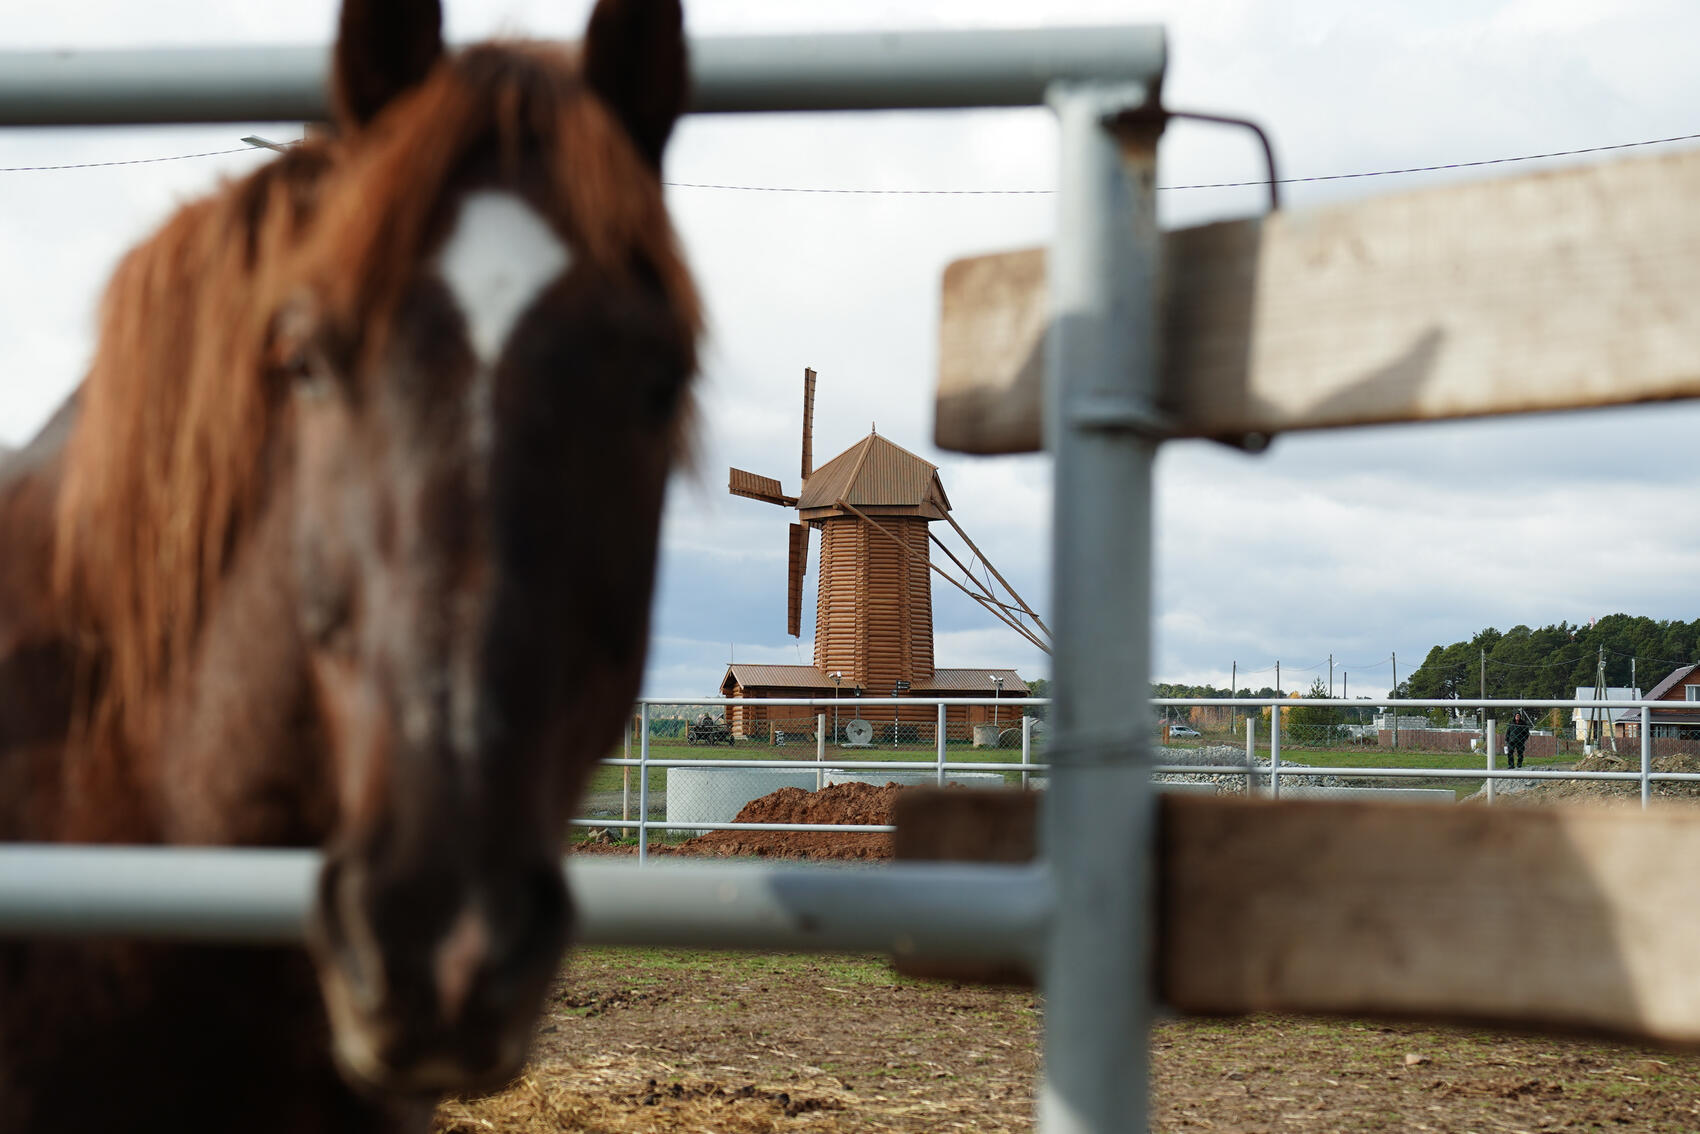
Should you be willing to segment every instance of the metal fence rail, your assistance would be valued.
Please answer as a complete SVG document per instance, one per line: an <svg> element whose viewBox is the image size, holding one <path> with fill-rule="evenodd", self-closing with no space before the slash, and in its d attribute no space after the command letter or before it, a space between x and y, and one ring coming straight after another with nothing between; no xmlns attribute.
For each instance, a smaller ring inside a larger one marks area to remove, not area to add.
<svg viewBox="0 0 1700 1134"><path fill-rule="evenodd" d="M1327 776L1344 780L1392 780L1486 781L1491 804L1498 784L1505 782L1632 782L1640 784L1643 806L1650 801L1652 784L1700 782L1700 773L1652 771L1650 752L1643 751L1639 771L1581 771L1558 769L1508 769L1497 764L1498 748L1491 722L1481 741L1481 768L1440 768L1393 765L1319 766L1293 764L1282 756L1283 727L1272 718L1271 765L1254 762L1248 745L1246 761L1205 765L1158 762L1148 769L1151 775L1241 777L1248 795L1256 788L1278 798L1286 784ZM926 773L942 784L951 772L1020 773L1022 787L1035 775L1049 775L1051 764L1034 756L1032 717L1023 715L1019 763L963 759L950 755L947 744L935 744L931 758L912 748L913 759L851 760L828 755L824 733L812 733L801 746L815 748L814 758L737 756L706 758L664 758L644 755L605 760L603 765L636 770L647 781L651 772L678 769L748 769L786 771ZM746 698L644 699L636 712L637 729L656 731L667 719L653 716L654 708L763 707L825 708L960 705L999 706L1013 713L1049 706L1046 698L882 698L840 700L815 698L763 699ZM639 862L646 862L651 831L890 832L891 825L713 821L709 820L667 821L640 810L634 819L627 798L620 818L589 814L573 820L574 826L625 831L639 837ZM1650 737L1650 713L1665 702L1609 700L1446 700L1398 699L1374 702L1376 709L1488 708L1640 710L1642 739ZM1150 704L1162 707L1236 707L1255 714L1265 709L1307 707L1366 708L1365 701L1340 698L1156 698ZM970 739L959 729L950 742ZM787 745L774 750L788 752L800 745ZM1638 744L1633 738L1622 741L1626 747ZM746 749L766 742L747 742Z"/></svg>
<svg viewBox="0 0 1700 1134"><path fill-rule="evenodd" d="M1028 962L1032 960L1051 899L1040 868L913 864L885 869L674 864L637 871L626 865L579 860L565 865L580 918L576 933L582 943L889 952ZM0 935L61 936L107 935L252 944L300 943L322 857L311 851L166 847L120 848L15 844L0 850Z"/></svg>
<svg viewBox="0 0 1700 1134"><path fill-rule="evenodd" d="M1159 27L1122 27L861 34L698 37L690 44L694 112L731 112L908 109L1038 105L1054 81L1154 82L1163 70L1165 46ZM328 49L317 47L241 46L224 48L0 52L0 126L301 121L327 120Z"/></svg>

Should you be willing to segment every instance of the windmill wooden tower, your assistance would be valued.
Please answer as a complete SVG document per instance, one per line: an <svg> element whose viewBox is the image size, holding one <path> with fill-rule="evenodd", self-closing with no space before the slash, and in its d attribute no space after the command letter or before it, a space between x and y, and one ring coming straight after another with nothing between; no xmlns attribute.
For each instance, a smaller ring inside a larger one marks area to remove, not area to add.
<svg viewBox="0 0 1700 1134"><path fill-rule="evenodd" d="M928 524L947 519L950 508L937 467L874 432L818 468L812 466L812 433L815 372L805 369L801 483L797 496L785 495L779 480L731 468L729 492L799 511L789 530L787 631L800 637L802 603L811 528L821 531L821 564L817 590L814 669L841 675L839 682L878 694L890 693L899 681L922 687L934 679L933 637Z"/></svg>

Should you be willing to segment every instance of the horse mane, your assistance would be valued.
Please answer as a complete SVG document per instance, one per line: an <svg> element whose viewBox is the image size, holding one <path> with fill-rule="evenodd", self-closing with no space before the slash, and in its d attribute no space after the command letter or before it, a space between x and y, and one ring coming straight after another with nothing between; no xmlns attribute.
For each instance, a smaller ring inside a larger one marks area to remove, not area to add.
<svg viewBox="0 0 1700 1134"><path fill-rule="evenodd" d="M120 262L104 295L95 355L82 385L77 420L66 446L64 482L57 510L53 583L73 630L86 646L95 641L106 675L101 706L118 712L141 704L188 647L209 585L218 577L256 492L260 472L255 455L263 449L274 407L261 379L266 309L282 251L295 241L314 210L318 186L331 163L328 144L305 144L209 197L187 205Z"/></svg>
<svg viewBox="0 0 1700 1134"><path fill-rule="evenodd" d="M182 211L120 263L105 296L95 357L85 381L59 504L53 583L75 633L94 649L104 676L89 717L129 731L141 725L179 666L188 663L212 597L264 502L269 456L289 401L274 374L272 319L285 301L305 287L355 366L381 347L394 313L423 259L445 233L452 190L481 176L514 176L573 246L576 258L608 276L640 276L659 289L678 321L680 345L691 371L701 319L698 300L665 214L659 179L561 50L540 44L485 44L445 60L419 85L346 140L309 142ZM688 434L689 407L682 406L670 444L677 453Z"/></svg>

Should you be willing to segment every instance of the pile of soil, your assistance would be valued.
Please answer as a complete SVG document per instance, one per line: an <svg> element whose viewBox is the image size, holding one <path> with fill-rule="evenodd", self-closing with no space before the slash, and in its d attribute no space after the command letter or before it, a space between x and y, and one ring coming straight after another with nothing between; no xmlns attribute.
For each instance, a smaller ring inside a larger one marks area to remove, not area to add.
<svg viewBox="0 0 1700 1134"><path fill-rule="evenodd" d="M1623 804L1639 805L1640 783L1634 780L1600 781L1555 781L1500 782L1497 787L1498 802L1522 805L1549 805L1557 803ZM1597 752L1576 760L1574 770L1596 772L1640 772L1639 751L1627 748L1621 753ZM1692 805L1700 800L1700 781L1655 782L1651 786L1651 797L1657 801ZM1700 773L1700 754L1677 753L1666 756L1656 756L1650 762L1651 772ZM1485 799L1485 789L1470 799Z"/></svg>
<svg viewBox="0 0 1700 1134"><path fill-rule="evenodd" d="M753 857L821 860L883 860L892 858L892 840L890 832L805 832L720 830L676 844L651 844L649 854L707 857ZM747 803L736 815L733 822L891 825L895 799L905 788L894 783L878 786L855 782L828 786L814 792L789 786ZM581 853L636 854L636 847L589 843L574 848Z"/></svg>

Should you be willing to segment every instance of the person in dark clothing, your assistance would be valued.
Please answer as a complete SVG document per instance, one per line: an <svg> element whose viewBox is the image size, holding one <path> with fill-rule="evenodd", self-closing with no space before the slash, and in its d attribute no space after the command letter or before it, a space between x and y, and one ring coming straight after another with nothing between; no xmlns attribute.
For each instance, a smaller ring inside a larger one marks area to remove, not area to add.
<svg viewBox="0 0 1700 1134"><path fill-rule="evenodd" d="M1521 768L1524 764L1524 752L1526 743L1531 731L1529 720L1524 711L1520 709L1515 712L1507 732L1507 768Z"/></svg>

